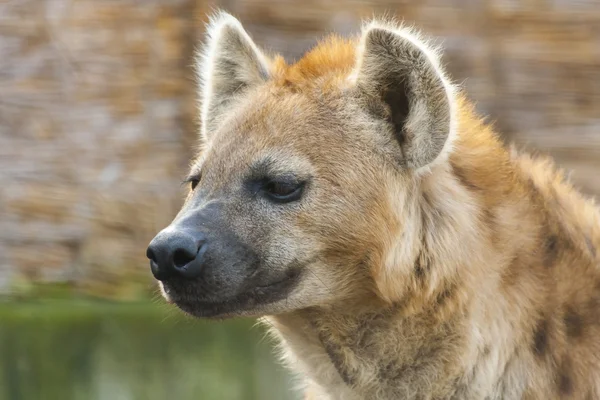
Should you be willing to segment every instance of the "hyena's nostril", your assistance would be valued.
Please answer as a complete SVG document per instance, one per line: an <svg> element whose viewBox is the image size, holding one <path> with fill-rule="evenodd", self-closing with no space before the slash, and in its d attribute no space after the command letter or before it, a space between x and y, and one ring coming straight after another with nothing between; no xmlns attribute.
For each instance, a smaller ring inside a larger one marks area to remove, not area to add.
<svg viewBox="0 0 600 400"><path fill-rule="evenodd" d="M180 248L175 251L173 258L173 262L176 269L180 269L184 267L189 263L195 259L197 251L192 252L188 251L191 249Z"/></svg>
<svg viewBox="0 0 600 400"><path fill-rule="evenodd" d="M207 246L204 241L200 241L193 244L195 245L184 248L180 248L175 251L173 258L173 265L178 274L186 278L196 278L201 274L204 264L204 253L206 252Z"/></svg>
<svg viewBox="0 0 600 400"><path fill-rule="evenodd" d="M146 255L149 260L156 262L156 257L153 251L149 246L147 249Z"/></svg>
<svg viewBox="0 0 600 400"><path fill-rule="evenodd" d="M170 269L163 266L161 268L161 262L152 247L153 246L149 246L147 250L146 255L150 262L151 270L154 276L158 280L166 280L170 275Z"/></svg>

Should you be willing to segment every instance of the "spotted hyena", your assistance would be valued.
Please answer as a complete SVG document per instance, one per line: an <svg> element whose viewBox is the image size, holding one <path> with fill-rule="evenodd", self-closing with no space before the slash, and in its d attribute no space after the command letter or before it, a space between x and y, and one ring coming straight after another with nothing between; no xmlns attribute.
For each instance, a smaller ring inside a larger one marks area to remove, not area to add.
<svg viewBox="0 0 600 400"><path fill-rule="evenodd" d="M282 57L261 51L234 17L218 12L208 27L208 41L199 59L202 150L192 164L188 179L190 188L185 204L170 226L158 234L147 249L153 271L168 301L196 317L262 316L279 340L285 361L304 378L307 399L600 399L600 214L596 206L573 189L551 162L507 149L445 73L434 47L412 30L384 20L366 23L358 39L327 38L296 63L288 66Z"/></svg>

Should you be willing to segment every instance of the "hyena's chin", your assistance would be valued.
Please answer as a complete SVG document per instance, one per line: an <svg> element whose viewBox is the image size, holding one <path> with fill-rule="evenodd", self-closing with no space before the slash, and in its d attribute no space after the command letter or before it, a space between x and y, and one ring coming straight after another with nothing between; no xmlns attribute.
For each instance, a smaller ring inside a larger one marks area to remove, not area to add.
<svg viewBox="0 0 600 400"><path fill-rule="evenodd" d="M287 270L284 276L267 280L253 280L245 284L243 289L234 294L220 293L212 291L207 293L201 282L181 279L173 279L160 283L162 295L168 302L175 305L189 315L200 318L226 318L238 316L251 316L255 317L287 310L278 304L286 304L285 300L298 284L302 275L300 267Z"/></svg>

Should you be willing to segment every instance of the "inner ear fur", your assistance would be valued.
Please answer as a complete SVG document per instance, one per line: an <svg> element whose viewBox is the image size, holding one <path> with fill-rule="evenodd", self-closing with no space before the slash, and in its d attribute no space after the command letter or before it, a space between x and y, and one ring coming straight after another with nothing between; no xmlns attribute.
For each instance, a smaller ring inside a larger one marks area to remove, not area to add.
<svg viewBox="0 0 600 400"><path fill-rule="evenodd" d="M222 113L235 97L243 93L250 88L260 84L269 79L270 63L268 59L252 40L238 20L229 14L219 11L212 16L207 27L207 42L198 57L197 68L197 75L200 85L201 121L201 134L203 140L210 140L210 135L217 127Z"/></svg>
<svg viewBox="0 0 600 400"><path fill-rule="evenodd" d="M446 77L435 51L408 29L391 27L383 24L372 23L364 29L361 39L354 78L359 91L367 102L380 102L386 110L385 117L392 132L400 147L402 153L398 158L403 167L414 169L425 167L432 163L449 148L454 129L454 101L453 88Z"/></svg>

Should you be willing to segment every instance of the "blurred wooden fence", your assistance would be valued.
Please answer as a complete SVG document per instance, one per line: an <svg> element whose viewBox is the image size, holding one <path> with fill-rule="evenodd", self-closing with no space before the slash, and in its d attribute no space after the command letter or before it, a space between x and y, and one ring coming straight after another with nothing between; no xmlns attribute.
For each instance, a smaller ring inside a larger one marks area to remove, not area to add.
<svg viewBox="0 0 600 400"><path fill-rule="evenodd" d="M202 22L213 7L221 7L239 16L255 40L265 48L283 53L289 59L299 58L322 35L333 30L347 35L357 32L361 18L388 13L415 25L442 40L449 70L506 137L555 155L560 164L573 171L573 180L588 193L600 194L600 0L339 0L225 0L221 1L167 0L5 0L0 3L0 292L27 290L32 282L70 282L77 289L116 298L137 297L151 285L144 254L147 241L173 217L182 199L179 184L195 142L195 113L192 54L202 34Z"/></svg>

